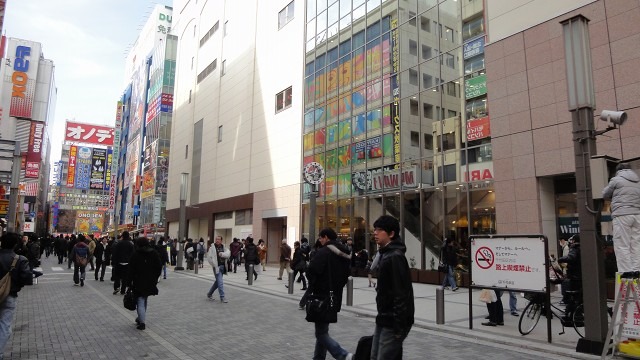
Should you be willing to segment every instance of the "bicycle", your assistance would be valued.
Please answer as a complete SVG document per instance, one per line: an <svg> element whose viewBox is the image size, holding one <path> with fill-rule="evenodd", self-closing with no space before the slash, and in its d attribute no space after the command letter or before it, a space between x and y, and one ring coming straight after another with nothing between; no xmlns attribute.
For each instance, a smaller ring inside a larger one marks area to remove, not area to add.
<svg viewBox="0 0 640 360"><path fill-rule="evenodd" d="M571 301L575 304L575 308L571 311L567 312L559 308L551 302L551 316L560 319L562 330L559 335L565 334L565 327L573 327L576 332L580 337L584 337L584 309L582 299L582 295L580 291L567 291ZM518 327L519 332L523 335L531 333L538 323L541 315L546 314L545 301L545 294L528 294L524 296L529 300L520 317Z"/></svg>

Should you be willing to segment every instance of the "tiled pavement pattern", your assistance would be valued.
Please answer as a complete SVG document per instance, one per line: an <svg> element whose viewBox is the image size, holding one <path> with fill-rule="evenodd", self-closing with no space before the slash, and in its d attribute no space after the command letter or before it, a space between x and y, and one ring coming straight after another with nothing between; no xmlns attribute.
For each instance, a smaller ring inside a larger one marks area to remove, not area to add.
<svg viewBox="0 0 640 360"><path fill-rule="evenodd" d="M65 267L52 270L57 264L54 258L42 259L45 275L39 279L39 284L25 288L20 292L13 334L5 350L5 358L12 359L221 359L228 360L311 359L315 340L312 325L304 320L304 312L297 309L297 296L287 295L282 282L275 281L275 271L263 273L256 283L269 281L282 296L270 294L267 288L249 288L244 282L244 273L227 275L226 293L230 303L220 303L215 293L216 301L208 301L205 296L213 277L209 268L201 269L198 277L189 272L169 273L169 279L159 281L160 296L149 297L146 331L139 331L134 326L135 313L123 308L121 295L112 295L112 282L95 282L92 272L88 271L85 287L73 287L72 272ZM485 356L494 359L563 359L563 357L512 345L503 345L488 341L418 327L414 327L405 342L404 359L477 359ZM350 351L354 351L359 337L373 331L373 318L344 310L339 316L339 323L330 325L330 334Z"/></svg>

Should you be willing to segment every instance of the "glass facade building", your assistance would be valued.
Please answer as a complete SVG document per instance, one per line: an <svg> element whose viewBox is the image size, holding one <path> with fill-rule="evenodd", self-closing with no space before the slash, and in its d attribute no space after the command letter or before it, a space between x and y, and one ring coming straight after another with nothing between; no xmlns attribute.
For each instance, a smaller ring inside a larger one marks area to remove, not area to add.
<svg viewBox="0 0 640 360"><path fill-rule="evenodd" d="M413 259L417 268L432 268L437 261L443 238L455 238L464 249L469 235L495 233L495 195L493 188L491 137L484 66L484 12L482 0L461 1L453 0L306 0L306 28L303 137L303 166L314 161L324 166L326 176L317 189L316 229L332 226L342 238L353 237L355 249L367 248L373 250L372 224L380 215L389 214L401 221L401 234L407 246L407 256ZM309 237L309 198L311 186L303 183L302 233Z"/></svg>

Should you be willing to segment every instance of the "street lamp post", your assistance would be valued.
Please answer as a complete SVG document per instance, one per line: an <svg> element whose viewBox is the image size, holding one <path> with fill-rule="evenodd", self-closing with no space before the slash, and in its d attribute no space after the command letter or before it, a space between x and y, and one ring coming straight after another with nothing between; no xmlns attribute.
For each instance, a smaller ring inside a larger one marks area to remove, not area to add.
<svg viewBox="0 0 640 360"><path fill-rule="evenodd" d="M569 110L572 114L577 202L580 230L582 277L584 306L585 320L585 337L578 341L576 351L595 354L601 354L607 331L606 295L604 265L604 259L596 229L596 216L598 212L594 210L594 203L591 191L590 164L591 156L597 154L593 120L593 109L595 105L595 96L593 84L588 24L589 20L580 14L562 22L566 65Z"/></svg>
<svg viewBox="0 0 640 360"><path fill-rule="evenodd" d="M178 241L178 255L177 262L176 266L174 270L184 270L182 264L184 244L184 241L186 241L186 206L188 183L188 179L189 173L181 172L180 193L180 205L179 218Z"/></svg>

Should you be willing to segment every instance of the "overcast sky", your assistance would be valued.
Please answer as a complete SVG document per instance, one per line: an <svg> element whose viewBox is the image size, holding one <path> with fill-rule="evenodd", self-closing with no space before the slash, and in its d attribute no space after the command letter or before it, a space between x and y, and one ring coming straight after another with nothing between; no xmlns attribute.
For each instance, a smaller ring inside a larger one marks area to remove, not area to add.
<svg viewBox="0 0 640 360"><path fill-rule="evenodd" d="M59 160L64 129L65 119L94 124L113 126L115 122L116 103L125 89L124 75L126 52L147 20L155 4L172 5L172 0L7 0L4 20L3 33L7 36L41 43L44 57L53 61L55 65L55 80L58 91L53 127L49 133L52 134L52 147L51 158L52 162Z"/></svg>

